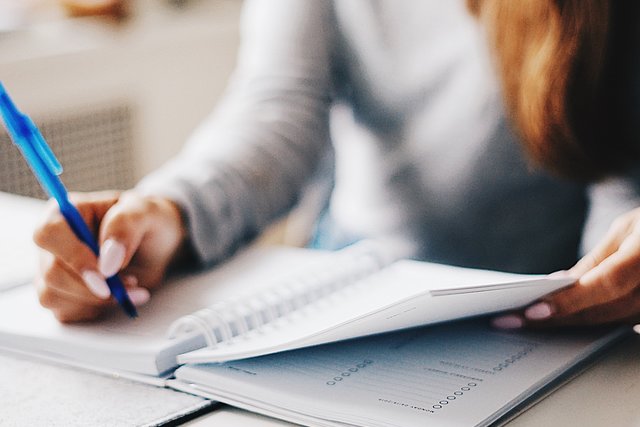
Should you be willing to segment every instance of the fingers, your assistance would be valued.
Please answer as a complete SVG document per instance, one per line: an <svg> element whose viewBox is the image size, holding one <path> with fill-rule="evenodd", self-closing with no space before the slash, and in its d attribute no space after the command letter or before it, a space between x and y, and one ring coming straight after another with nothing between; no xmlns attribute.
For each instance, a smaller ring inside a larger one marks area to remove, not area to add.
<svg viewBox="0 0 640 427"><path fill-rule="evenodd" d="M552 318L546 323L541 321L539 326L545 327L562 325L565 326L590 325L597 325L613 323L636 323L640 318L640 292L636 291L630 295L602 305L592 307L587 310L569 315L564 317Z"/></svg>
<svg viewBox="0 0 640 427"><path fill-rule="evenodd" d="M595 268L590 271L572 286L547 296L523 310L494 319L494 326L504 329L516 329L524 326L539 327L581 325L592 325L625 321L638 316L640 312L640 271L636 255L625 250L612 255ZM640 252L640 239L637 243ZM632 252L631 243L628 247Z"/></svg>
<svg viewBox="0 0 640 427"><path fill-rule="evenodd" d="M100 256L96 256L84 243L77 239L55 205L50 205L46 218L34 234L34 240L44 250L39 281L39 293L42 305L50 308L62 322L94 318L114 304L105 278L120 273L132 301L136 306L148 302L150 295L148 289L160 284L167 267L185 238L186 233L181 214L176 205L166 199L140 196L131 191L120 195L116 193L91 193L74 195L73 201L89 227L99 236Z"/></svg>
<svg viewBox="0 0 640 427"><path fill-rule="evenodd" d="M63 262L71 269L80 275L84 272L97 271L97 259L92 250L75 237L61 215L57 214L52 214L46 225L37 229L34 235L34 240L37 245L43 249L51 253Z"/></svg>
<svg viewBox="0 0 640 427"><path fill-rule="evenodd" d="M120 199L105 215L100 228L101 250L98 265L100 272L108 277L122 270L137 276L142 286L152 288L160 282L168 266L171 262L186 236L182 217L178 209L172 202L162 198L142 197L133 192L124 192Z"/></svg>
<svg viewBox="0 0 640 427"><path fill-rule="evenodd" d="M40 274L36 281L41 304L52 310L58 319L65 322L86 320L94 318L115 305L104 275L99 272L98 260L92 250L76 237L60 213L56 203L50 202L44 219L34 232L34 240L42 249ZM72 195L73 202L89 227L97 233L101 220L118 199L118 194L111 192L79 194ZM133 303L137 305L145 303L149 298L149 292L145 289L137 287L137 280L126 275L123 280Z"/></svg>
<svg viewBox="0 0 640 427"><path fill-rule="evenodd" d="M46 273L36 282L37 291L41 305L52 310L55 316L62 322L77 321L92 319L96 317L107 308L114 304L112 300L98 297L89 291L80 277L72 271L63 263L48 253L42 261L43 269Z"/></svg>
<svg viewBox="0 0 640 427"><path fill-rule="evenodd" d="M41 262L44 273L36 282L36 287L41 305L50 309L61 322L83 321L95 319L108 310L116 306L116 302L108 294L106 299L97 296L88 289L82 279L67 266L51 254L46 253L42 258ZM131 276L124 276L123 280L130 298L134 305L139 306L149 301L149 291L144 288L137 287L137 280Z"/></svg>
<svg viewBox="0 0 640 427"><path fill-rule="evenodd" d="M579 277L598 265L618 249L627 233L630 226L629 221L619 217L611 226L603 239L593 249L577 262L575 266L568 271L576 277Z"/></svg>
<svg viewBox="0 0 640 427"><path fill-rule="evenodd" d="M76 237L59 211L56 205L50 202L47 211L44 221L35 231L33 238L35 243L47 252L53 254L59 264L64 264L65 268L73 272L84 279L86 288L102 299L108 298L110 294L108 286L97 270L97 258L90 248ZM87 203L78 203L78 209L91 227L95 217L94 213Z"/></svg>
<svg viewBox="0 0 640 427"><path fill-rule="evenodd" d="M593 325L634 320L640 320L640 210L636 209L617 219L601 243L575 265L568 273L579 278L574 285L549 295L523 310L496 318L493 323L497 328L512 329L524 326L539 327L582 325Z"/></svg>
<svg viewBox="0 0 640 427"><path fill-rule="evenodd" d="M550 306L549 317L553 314L558 317L570 316L591 307L607 304L628 296L633 293L640 283L640 232L633 231L623 239L616 252L610 255L580 277L577 283L573 286L544 298L543 302ZM537 316L534 309L532 320L540 320L549 316Z"/></svg>
<svg viewBox="0 0 640 427"><path fill-rule="evenodd" d="M506 314L492 319L492 325L499 329L519 329L524 327L538 329L587 325L591 326L617 323L622 324L635 324L640 322L640 291L635 291L633 295L619 299L609 303L593 307L583 311L564 316L555 315L539 320L533 320L528 318L522 311Z"/></svg>
<svg viewBox="0 0 640 427"><path fill-rule="evenodd" d="M148 228L152 226L146 203L141 198L123 194L122 198L105 214L100 229L101 251L99 269L106 277L110 277L128 265L139 247Z"/></svg>
<svg viewBox="0 0 640 427"><path fill-rule="evenodd" d="M74 272L57 258L50 257L49 261L43 261L43 264L49 264L44 268L45 273L42 277L44 283L46 283L46 289L42 289L46 298L48 292L58 295L64 295L65 299L79 303L96 305L100 305L104 303L107 298L100 298L90 291L85 285L84 280Z"/></svg>

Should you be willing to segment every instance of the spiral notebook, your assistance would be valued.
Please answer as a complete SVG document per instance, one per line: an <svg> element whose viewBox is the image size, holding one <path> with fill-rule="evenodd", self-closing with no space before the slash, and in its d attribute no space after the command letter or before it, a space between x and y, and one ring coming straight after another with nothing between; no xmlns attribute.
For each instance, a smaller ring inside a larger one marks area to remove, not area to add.
<svg viewBox="0 0 640 427"><path fill-rule="evenodd" d="M396 252L383 243L363 242L336 253L290 248L252 248L239 254L226 264L212 270L174 279L159 290L148 305L141 307L139 318L132 321L117 310L98 322L67 325L59 324L50 312L40 307L32 286L23 286L3 292L0 301L0 347L50 358L95 370L116 371L151 379L169 373L182 363L199 362L214 362L251 357L304 347L507 309L524 305L542 295L567 285L568 280L460 268L407 260L399 260Z"/></svg>

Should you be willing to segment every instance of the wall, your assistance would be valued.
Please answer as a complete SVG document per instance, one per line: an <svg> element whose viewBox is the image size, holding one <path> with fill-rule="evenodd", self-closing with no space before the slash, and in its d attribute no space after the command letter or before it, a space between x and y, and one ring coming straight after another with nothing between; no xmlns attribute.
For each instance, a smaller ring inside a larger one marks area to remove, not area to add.
<svg viewBox="0 0 640 427"><path fill-rule="evenodd" d="M112 125L122 117L131 123L121 123L119 128L130 127L123 138L130 138L130 172L122 171L132 183L163 162L178 150L198 122L210 111L221 94L234 64L238 41L239 0L191 1L188 8L178 9L158 0L136 0L134 15L122 24L91 19L50 21L37 24L17 32L0 35L0 77L20 108L45 127L54 140L87 140L86 145L79 145L90 156L91 143L99 129L88 120L100 112L107 115L98 122ZM77 165L65 164L69 174L76 173L77 189L85 190L103 187L105 183L89 183L90 188L82 187L83 175L78 175ZM109 114L119 110L119 116ZM113 139L114 147L120 143ZM103 168L113 168L110 163Z"/></svg>

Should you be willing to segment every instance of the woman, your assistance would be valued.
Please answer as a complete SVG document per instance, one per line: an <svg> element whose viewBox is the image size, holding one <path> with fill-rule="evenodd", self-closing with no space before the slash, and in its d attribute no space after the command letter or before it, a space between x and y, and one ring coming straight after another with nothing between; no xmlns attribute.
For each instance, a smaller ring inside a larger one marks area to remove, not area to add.
<svg viewBox="0 0 640 427"><path fill-rule="evenodd" d="M291 209L314 177L327 175L324 165L335 166L335 187L319 233L324 247L337 247L361 237L391 237L411 244L415 258L460 265L521 272L548 272L565 269L578 280L573 287L552 295L521 312L495 318L495 326L555 325L633 321L640 313L636 279L640 264L640 235L635 231L640 215L633 165L637 158L636 139L640 133L632 118L639 97L627 90L634 72L626 59L639 40L631 22L637 9L631 2L526 0L512 3L496 0L461 2L379 0L302 1L298 0L256 1L247 2L242 24L243 41L236 72L224 101L177 158L127 192L78 195L77 205L98 232L102 247L99 261L76 240L54 208L34 237L45 251L38 285L40 301L63 322L92 319L114 306L103 278L121 270L134 303L144 303L170 266L187 258L210 264L222 259Z"/></svg>

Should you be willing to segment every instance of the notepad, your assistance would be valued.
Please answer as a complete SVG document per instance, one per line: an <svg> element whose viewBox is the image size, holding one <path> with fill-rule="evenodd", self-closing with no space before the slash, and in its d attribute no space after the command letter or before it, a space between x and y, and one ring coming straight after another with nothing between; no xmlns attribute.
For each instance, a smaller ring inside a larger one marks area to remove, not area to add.
<svg viewBox="0 0 640 427"><path fill-rule="evenodd" d="M33 278L37 263L37 249L32 240L32 235L45 202L41 200L0 192L0 291L30 282Z"/></svg>
<svg viewBox="0 0 640 427"><path fill-rule="evenodd" d="M357 426L381 427L420 426L485 426L505 417L550 385L563 379L571 369L619 337L623 331L562 334L510 333L490 330L485 319L451 323L254 358L217 364L188 365L177 369L174 385L179 389L221 401L252 411L304 425L334 427Z"/></svg>
<svg viewBox="0 0 640 427"><path fill-rule="evenodd" d="M40 307L32 286L7 291L0 300L0 346L43 355L99 369L109 369L159 377L183 363L222 361L250 357L481 314L522 306L546 293L567 285L570 280L461 268L408 260L399 260L395 249L384 242L365 241L338 252L290 248L251 248L220 267L173 280L157 292L147 306L141 307L139 318L134 321L116 311L100 321L81 324L64 325L57 322L49 311Z"/></svg>

